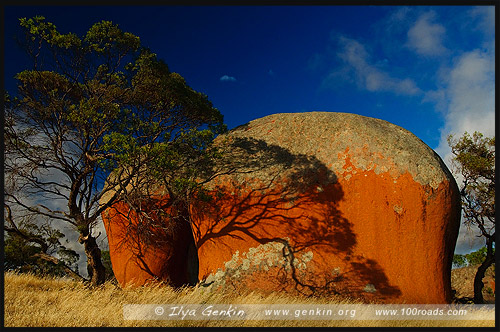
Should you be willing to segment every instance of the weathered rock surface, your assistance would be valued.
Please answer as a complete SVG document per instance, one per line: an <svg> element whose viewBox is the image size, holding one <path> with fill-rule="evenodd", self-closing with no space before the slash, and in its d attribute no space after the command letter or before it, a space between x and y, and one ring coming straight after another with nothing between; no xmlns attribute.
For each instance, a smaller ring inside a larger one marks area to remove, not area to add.
<svg viewBox="0 0 500 332"><path fill-rule="evenodd" d="M195 284L198 280L198 265L196 251L190 226L183 220L172 222L170 215L181 216L176 219L182 219L187 213L177 211L172 207L161 209L162 213L156 213L158 207L162 207L168 199L151 199L151 206L144 208L153 220L143 220L123 202L118 203L104 212L102 216L108 239L110 254L114 275L122 287L129 286L139 286L158 281L166 282L173 286L182 286L188 284Z"/></svg>
<svg viewBox="0 0 500 332"><path fill-rule="evenodd" d="M181 236L170 240L142 257L160 276L181 283L193 281L192 271L199 271L198 278L203 284L214 288L229 287L239 290L283 291L310 294L343 294L372 301L396 303L445 303L451 300L450 274L452 257L459 228L460 204L458 189L453 178L437 154L411 133L385 121L347 113L312 112L271 115L251 122L217 138L217 145L228 146L229 156L225 162L230 174L217 177L209 185L213 198L211 202L197 201L189 207L193 240L182 226ZM143 283L149 278L129 248L119 245L130 231L126 220L116 224L118 217L109 210L104 215L114 272L122 286L133 279L137 285ZM190 242L196 245L198 257L189 252Z"/></svg>
<svg viewBox="0 0 500 332"><path fill-rule="evenodd" d="M312 112L305 113L277 114L258 119L237 128L217 140L229 142L238 173L219 177L211 183L211 189L218 192L216 203L193 205L194 237L198 248L200 281L242 289L282 290L306 293L340 293L380 302L409 303L445 303L451 300L450 272L452 257L458 232L460 209L459 193L455 181L437 154L410 132L386 121L345 113Z"/></svg>

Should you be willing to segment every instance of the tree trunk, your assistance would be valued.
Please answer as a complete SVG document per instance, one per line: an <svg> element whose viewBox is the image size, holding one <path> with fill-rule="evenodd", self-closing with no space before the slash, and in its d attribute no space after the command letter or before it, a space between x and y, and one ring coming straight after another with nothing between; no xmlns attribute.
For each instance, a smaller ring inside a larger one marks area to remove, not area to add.
<svg viewBox="0 0 500 332"><path fill-rule="evenodd" d="M89 275L90 282L92 286L102 285L105 281L105 268L102 263L101 256L101 251L96 242L96 239L89 234L86 235L80 234L79 241L80 243L84 244L85 252L87 259L87 264Z"/></svg>
<svg viewBox="0 0 500 332"><path fill-rule="evenodd" d="M482 292L484 285L482 281L485 275L486 271L495 261L495 257L492 252L491 246L492 245L488 244L488 248L487 255L485 259L478 269L475 276L474 281L474 300L473 300L475 304L483 304L484 300Z"/></svg>

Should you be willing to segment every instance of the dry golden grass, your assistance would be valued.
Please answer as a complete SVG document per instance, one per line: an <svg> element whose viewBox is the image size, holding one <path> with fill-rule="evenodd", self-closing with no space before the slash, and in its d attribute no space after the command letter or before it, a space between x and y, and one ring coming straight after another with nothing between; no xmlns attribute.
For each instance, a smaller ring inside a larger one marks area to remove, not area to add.
<svg viewBox="0 0 500 332"><path fill-rule="evenodd" d="M327 320L321 321L295 320L246 320L219 321L209 320L204 321L134 320L123 320L123 304L165 304L169 303L182 304L194 303L245 304L357 304L357 301L338 298L322 299L318 298L308 299L293 297L282 294L274 294L264 297L256 293L251 293L244 296L237 296L207 291L199 288L175 290L166 286L156 286L122 289L109 282L99 288L89 289L77 282L61 279L41 278L27 274L5 273L5 327L130 327L186 326L209 327L234 326L238 327L255 326L295 326L370 327L374 326L389 327L427 327L431 326L476 327L495 327L494 321L372 321L350 320Z"/></svg>

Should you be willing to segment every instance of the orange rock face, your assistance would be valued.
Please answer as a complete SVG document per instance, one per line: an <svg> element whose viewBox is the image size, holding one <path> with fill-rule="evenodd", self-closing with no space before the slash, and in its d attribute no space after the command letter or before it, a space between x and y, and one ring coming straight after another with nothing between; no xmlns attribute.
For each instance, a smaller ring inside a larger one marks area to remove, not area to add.
<svg viewBox="0 0 500 332"><path fill-rule="evenodd" d="M229 144L230 155L226 161L228 169L235 169L234 173L217 177L209 185L214 200L207 202L201 200L189 207L193 237L198 256L189 255L187 246L166 244L144 255L161 276L186 283L197 266L199 280L215 289L299 292L305 294L340 294L383 303L448 303L451 299L450 270L459 226L460 204L458 189L453 178L438 156L414 135L403 129L384 121L351 114L314 112L310 113L278 114L255 120L217 139L218 144ZM122 285L133 279L139 285L149 278L138 265L131 250L117 245L126 233L117 216L108 211L105 220L113 266L117 278ZM187 243L188 233L179 244Z"/></svg>
<svg viewBox="0 0 500 332"><path fill-rule="evenodd" d="M152 282L163 281L175 286L181 286L187 284L194 284L197 280L197 275L193 277L190 273L198 273L192 271L194 244L191 230L188 224L181 222L171 223L168 216L156 216L154 223L147 230L141 229L138 225L144 226L145 222L140 223L136 214L132 212L126 204L119 202L105 212L102 216L108 238L110 256L115 277L122 287L127 286L141 286ZM170 208L165 210L166 213L178 214Z"/></svg>
<svg viewBox="0 0 500 332"><path fill-rule="evenodd" d="M200 280L219 281L219 285L236 289L282 290L310 294L343 294L371 301L393 303L448 303L451 299L450 273L452 257L458 232L460 212L458 190L455 181L437 155L415 136L403 129L384 121L349 114L327 113L306 113L302 114L278 114L253 121L234 130L228 135L237 159L246 161L240 167L249 172L219 177L211 186L219 192L215 203L193 206L194 236L198 248Z"/></svg>
<svg viewBox="0 0 500 332"><path fill-rule="evenodd" d="M459 218L451 212L442 212L447 208L451 211L451 198L446 182L435 189L420 186L407 174L400 177L396 184L390 176L378 176L372 172L361 172L352 177L352 181L339 180L338 184L326 185L319 193L315 187L305 192L292 203L282 199L279 193L262 196L256 192L241 191L237 193L242 199L238 201L232 193L217 201L222 207L205 206L202 221L195 235L195 242L199 244L200 281L221 269L233 268L230 278L234 285L246 289L298 291L305 294L318 293L345 294L379 302L400 303L447 303L451 298L449 256L452 251L446 244L453 243L453 230L443 225L443 218ZM383 192L388 189L399 194L388 197ZM243 272L244 278L238 277Z"/></svg>

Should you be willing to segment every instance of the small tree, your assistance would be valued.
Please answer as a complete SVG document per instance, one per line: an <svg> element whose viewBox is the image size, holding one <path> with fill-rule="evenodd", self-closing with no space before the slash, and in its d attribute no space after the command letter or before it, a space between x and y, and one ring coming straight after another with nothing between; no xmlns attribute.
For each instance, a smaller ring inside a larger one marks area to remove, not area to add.
<svg viewBox="0 0 500 332"><path fill-rule="evenodd" d="M488 255L488 249L487 247L483 247L478 250L465 255L466 259L467 259L468 265L477 265L482 264ZM495 254L495 248L493 248L493 254Z"/></svg>
<svg viewBox="0 0 500 332"><path fill-rule="evenodd" d="M474 303L483 303L482 290L484 286L482 280L488 267L494 263L495 259L494 246L495 248L495 138L485 138L481 133L476 132L471 136L466 132L460 139L455 140L451 134L448 138L448 142L452 150L454 172L460 175L463 179L460 189L465 224L469 227L477 227L484 238L486 243L486 251L474 279Z"/></svg>
<svg viewBox="0 0 500 332"><path fill-rule="evenodd" d="M454 268L459 268L464 267L467 265L467 261L465 255L458 254L454 254L452 264Z"/></svg>
<svg viewBox="0 0 500 332"><path fill-rule="evenodd" d="M32 215L24 216L19 222L15 223L12 218L12 214L9 206L5 204L5 219L7 223L4 227L5 234L4 241L4 270L9 271L29 272L41 275L48 275L61 276L66 275L80 281L85 280L78 274L78 269L77 262L79 258L79 254L61 244L61 239L66 236L58 230L53 228L47 220L44 224L36 223Z"/></svg>
<svg viewBox="0 0 500 332"><path fill-rule="evenodd" d="M181 169L181 162L191 161L190 157L197 157L214 137L225 130L220 112L214 107L205 95L191 89L179 74L170 72L167 65L148 49L141 47L139 37L121 30L113 22L105 21L94 24L83 37L71 33L63 34L56 29L55 25L38 16L31 19L19 19L25 38L21 43L32 61L33 67L17 74L18 90L14 99L6 95L5 123L5 170L6 176L5 201L30 213L48 217L70 226L79 233L79 242L84 246L92 284L102 284L105 279L105 269L93 229L100 220L101 213L123 199L133 181L142 177L142 173L160 168L162 176L170 174L169 181L183 187L187 182L183 174L167 171ZM113 169L118 175L108 178ZM175 160L176 155L182 155L183 159Z"/></svg>
<svg viewBox="0 0 500 332"><path fill-rule="evenodd" d="M459 267L472 266L479 265L483 263L487 256L487 247L482 247L476 251L468 253L469 254L455 254L453 258L453 263L454 267L459 268ZM493 248L493 254L495 254L495 248Z"/></svg>

